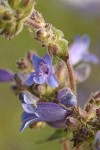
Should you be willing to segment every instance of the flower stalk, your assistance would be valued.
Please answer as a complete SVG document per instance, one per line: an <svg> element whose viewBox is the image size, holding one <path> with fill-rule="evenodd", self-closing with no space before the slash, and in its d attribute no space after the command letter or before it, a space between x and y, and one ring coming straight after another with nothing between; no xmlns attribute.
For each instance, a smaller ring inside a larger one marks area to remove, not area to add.
<svg viewBox="0 0 100 150"><path fill-rule="evenodd" d="M68 140L66 138L62 138L60 141L61 145L62 143L63 149L64 150L72 150L70 148L70 144Z"/></svg>
<svg viewBox="0 0 100 150"><path fill-rule="evenodd" d="M67 57L67 59L65 61L68 71L70 84L70 87L74 94L76 95L76 83L74 74L73 69L70 63L69 57Z"/></svg>

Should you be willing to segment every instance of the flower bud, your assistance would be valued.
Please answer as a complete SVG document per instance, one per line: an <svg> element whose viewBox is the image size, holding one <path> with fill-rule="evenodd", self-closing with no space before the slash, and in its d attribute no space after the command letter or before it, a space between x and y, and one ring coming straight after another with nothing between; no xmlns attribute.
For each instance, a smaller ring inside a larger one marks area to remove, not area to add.
<svg viewBox="0 0 100 150"><path fill-rule="evenodd" d="M39 94L40 95L44 95L46 91L46 87L43 85L38 85L37 87L37 91Z"/></svg>
<svg viewBox="0 0 100 150"><path fill-rule="evenodd" d="M100 108L96 109L96 115L99 119L100 115Z"/></svg>
<svg viewBox="0 0 100 150"><path fill-rule="evenodd" d="M36 34L36 38L41 42L42 42L43 45L47 45L47 43L49 35L45 30L41 29L37 30Z"/></svg>
<svg viewBox="0 0 100 150"><path fill-rule="evenodd" d="M19 87L19 89L24 90L27 88L24 83L25 77L25 75L23 74L15 74L14 77L14 79L16 83L17 87Z"/></svg>
<svg viewBox="0 0 100 150"><path fill-rule="evenodd" d="M32 12L34 8L34 0L10 0L6 1L2 1L0 4L0 32L1 30L0 34L3 34L4 35L6 39L10 39L14 36L20 33L23 28L24 22L24 21Z"/></svg>
<svg viewBox="0 0 100 150"><path fill-rule="evenodd" d="M35 53L36 55L36 52L34 51L28 51L26 57L29 61L30 62L32 63L32 58Z"/></svg>
<svg viewBox="0 0 100 150"><path fill-rule="evenodd" d="M50 43L48 46L48 51L50 55L57 55L59 52L59 47L54 43Z"/></svg>
<svg viewBox="0 0 100 150"><path fill-rule="evenodd" d="M33 94L28 91L24 91L26 90L22 91L19 93L19 100L24 104L30 105L34 105L34 107L37 107L37 103L39 99L37 99L39 98L33 95Z"/></svg>
<svg viewBox="0 0 100 150"><path fill-rule="evenodd" d="M2 14L1 19L2 21L9 22L10 23L13 19L13 15L11 11L7 10Z"/></svg>
<svg viewBox="0 0 100 150"><path fill-rule="evenodd" d="M33 28L34 27L36 29L44 28L45 27L45 23L43 18L41 14L38 12L34 10L31 16L30 15L30 20L31 18L34 22Z"/></svg>
<svg viewBox="0 0 100 150"><path fill-rule="evenodd" d="M24 70L30 68L31 64L30 63L27 59L24 58L20 59L18 62L17 60L17 65L19 69Z"/></svg>
<svg viewBox="0 0 100 150"><path fill-rule="evenodd" d="M74 113L76 117L80 116L80 118L81 118L85 121L89 120L88 119L88 113L84 110L80 108L80 106L76 107L72 110L74 110Z"/></svg>
<svg viewBox="0 0 100 150"><path fill-rule="evenodd" d="M8 3L10 6L11 7L14 9L18 8L19 4L21 0L8 0Z"/></svg>
<svg viewBox="0 0 100 150"><path fill-rule="evenodd" d="M32 5L34 2L34 0L8 0L8 3L10 6L11 7L14 9L16 9L16 10L20 8L26 9L27 8L28 10L28 7L32 7Z"/></svg>
<svg viewBox="0 0 100 150"><path fill-rule="evenodd" d="M71 90L70 88L64 88L60 90L58 94L58 100L59 102L67 107L73 107L77 105L77 101L75 96Z"/></svg>
<svg viewBox="0 0 100 150"><path fill-rule="evenodd" d="M67 128L72 131L78 130L77 129L79 125L79 124L78 120L72 117L67 117L66 122Z"/></svg>

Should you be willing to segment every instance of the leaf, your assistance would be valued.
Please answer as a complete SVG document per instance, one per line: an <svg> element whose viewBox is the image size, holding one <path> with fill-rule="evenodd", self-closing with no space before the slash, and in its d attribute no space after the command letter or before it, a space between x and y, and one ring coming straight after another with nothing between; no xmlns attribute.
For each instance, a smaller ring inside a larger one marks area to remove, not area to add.
<svg viewBox="0 0 100 150"><path fill-rule="evenodd" d="M53 140L58 140L65 137L68 139L72 139L72 132L70 131L65 132L63 129L56 129L54 133L50 135L47 139L39 141L39 142L36 143L41 144L42 144L46 142L55 141Z"/></svg>

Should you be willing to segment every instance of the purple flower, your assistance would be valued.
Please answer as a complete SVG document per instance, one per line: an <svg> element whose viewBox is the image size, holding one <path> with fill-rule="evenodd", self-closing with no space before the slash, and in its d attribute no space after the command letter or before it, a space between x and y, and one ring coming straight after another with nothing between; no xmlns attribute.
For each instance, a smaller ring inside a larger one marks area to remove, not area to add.
<svg viewBox="0 0 100 150"><path fill-rule="evenodd" d="M36 98L37 97L32 96L32 99L30 94L26 92L22 92L19 94L19 98L22 103L22 108L23 106L24 111L22 115L22 120L23 124L21 128L21 132L22 131L30 124L36 122L45 122L51 126L57 128L64 128L66 126L65 121L66 121L66 117L72 113L68 110L67 111L67 107L63 106L65 103L62 102L62 104L61 103L57 104L52 102L38 102ZM66 101L69 99L66 99L68 98L64 99Z"/></svg>
<svg viewBox="0 0 100 150"><path fill-rule="evenodd" d="M46 82L47 84L48 85L52 87L53 88L57 87L58 86L58 82L56 77L54 73L54 71L52 65L52 58L47 54L45 54L43 58L41 58L36 54L34 54L32 60L32 61L34 68L35 72L31 72L28 76L25 83L27 86L30 86L35 83L40 84L42 84Z"/></svg>
<svg viewBox="0 0 100 150"><path fill-rule="evenodd" d="M80 36L76 36L74 41L72 45L69 47L70 51L70 61L72 65L75 65L81 61L90 62L95 63L93 64L98 64L99 62L99 60L96 55L95 55L91 53L89 53L88 48L89 50L90 40L90 39L88 35L85 35L81 37Z"/></svg>
<svg viewBox="0 0 100 150"><path fill-rule="evenodd" d="M4 69L0 69L0 82L9 82L13 81L13 77L14 75L11 71Z"/></svg>
<svg viewBox="0 0 100 150"><path fill-rule="evenodd" d="M59 102L60 103L66 106L67 107L73 107L77 105L77 101L75 96L71 90L70 88L65 88L61 89L58 93L58 97L57 98Z"/></svg>
<svg viewBox="0 0 100 150"><path fill-rule="evenodd" d="M79 14L80 13L82 16L84 12L85 17L87 17L87 18L91 16L92 16L93 19L93 16L97 16L100 15L100 1L98 0L73 0L75 1L71 0L61 0L62 3L63 1L65 5L69 8L74 10L76 12L77 10Z"/></svg>

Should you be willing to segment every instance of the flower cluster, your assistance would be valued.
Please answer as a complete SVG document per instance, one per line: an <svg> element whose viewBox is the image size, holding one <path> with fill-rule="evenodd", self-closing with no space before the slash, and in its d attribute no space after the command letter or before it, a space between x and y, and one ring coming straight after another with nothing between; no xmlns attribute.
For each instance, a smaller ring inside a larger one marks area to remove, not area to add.
<svg viewBox="0 0 100 150"><path fill-rule="evenodd" d="M22 106L24 110L24 112L22 115L22 120L23 124L21 128L21 131L23 131L25 127L29 125L33 125L39 122L44 122L53 127L58 128L65 128L66 126L66 118L73 113L67 109L73 107L77 106L77 101L75 96L71 90L70 88L60 88L60 86L56 76L54 72L55 72L53 67L52 64L52 58L50 55L46 54L41 59L36 53L32 53L31 60L29 59L31 57L28 57L28 61L30 60L30 62L32 67L32 71L28 74L24 73L26 68L22 69L23 73L17 74L12 73L9 71L2 69L0 71L0 81L3 82L10 82L15 81L15 83L18 91L18 87L19 89L19 98L22 103ZM52 96L54 92L53 89L56 90L54 89L58 88L53 97ZM20 64L21 64L22 67L22 63L18 63L16 63L20 66ZM29 56L28 52L27 56ZM25 60L24 63L26 62ZM42 91L45 90L44 92Z"/></svg>
<svg viewBox="0 0 100 150"><path fill-rule="evenodd" d="M17 66L20 71L19 73L14 73L9 70L0 69L0 82L11 82L11 87L14 93L19 96L19 99L22 104L24 111L22 115L22 125L20 130L23 131L28 125L30 128L43 126L45 124L55 128L59 128L63 129L62 131L70 132L71 136L71 141L73 141L73 146L78 147L86 141L91 145L91 140L94 140L95 134L96 134L94 145L96 150L100 150L100 130L100 111L100 90L92 95L83 110L78 106L76 88L76 80L77 83L85 81L88 77L91 71L89 62L96 64L100 63L97 56L89 52L90 39L88 35L78 36L76 37L74 42L70 46L68 51L68 41L64 39L63 33L44 21L43 17L38 12L34 10L31 16L30 15L34 5L34 0L29 0L25 1L21 0L20 1L12 0L0 0L0 31L6 38L10 38L18 34L21 30L24 24L26 24L34 29L36 34L36 38L42 45L46 47L48 51L42 58L35 52L28 52L25 58L23 58L17 61ZM60 132L57 130L57 134Z"/></svg>

